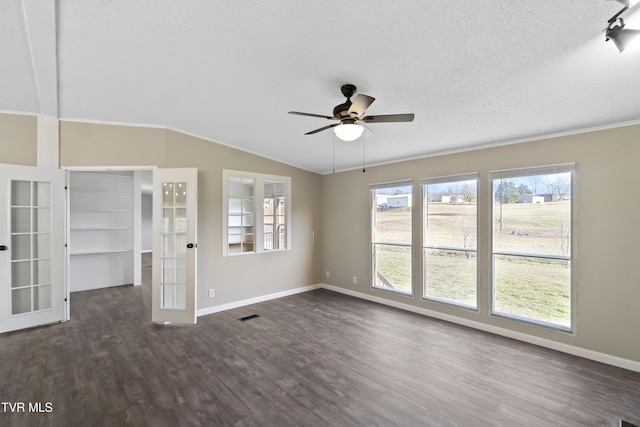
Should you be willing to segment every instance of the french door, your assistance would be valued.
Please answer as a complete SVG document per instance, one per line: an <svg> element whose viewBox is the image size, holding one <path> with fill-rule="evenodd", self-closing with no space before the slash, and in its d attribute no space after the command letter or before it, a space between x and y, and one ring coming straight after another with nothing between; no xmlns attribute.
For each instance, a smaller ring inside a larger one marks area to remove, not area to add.
<svg viewBox="0 0 640 427"><path fill-rule="evenodd" d="M196 279L197 257L197 168L182 168L180 169L154 169L153 210L153 242L152 321L158 323L173 323L196 324L196 309L197 287Z"/></svg>
<svg viewBox="0 0 640 427"><path fill-rule="evenodd" d="M66 206L65 189L65 175L63 170L1 164L0 172L0 333L57 322L65 320L65 303L66 297L65 274L65 210Z"/></svg>

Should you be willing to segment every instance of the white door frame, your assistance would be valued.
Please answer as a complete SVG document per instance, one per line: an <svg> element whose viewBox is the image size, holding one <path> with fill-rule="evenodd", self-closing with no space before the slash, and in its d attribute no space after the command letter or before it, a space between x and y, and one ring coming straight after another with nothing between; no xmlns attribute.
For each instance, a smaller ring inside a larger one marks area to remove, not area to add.
<svg viewBox="0 0 640 427"><path fill-rule="evenodd" d="M66 171L66 184L68 189L70 182L70 172L86 172L129 171L134 172L134 196L137 202L134 205L134 225L137 218L139 226L140 206L139 201L140 197L135 197L141 193L138 185L137 191L135 187L137 181L135 177L135 172L140 171L151 171L154 175L159 167L155 166L69 166L60 168ZM141 260L141 237L134 231L133 253L134 285L141 285L141 280L142 267ZM66 193L66 236L67 246L70 239L70 199L69 190ZM65 280L67 292L66 299L70 302L70 276L68 273L70 270L70 251L67 249L66 258L65 271L67 272ZM71 319L70 312L70 303L67 303L67 320Z"/></svg>

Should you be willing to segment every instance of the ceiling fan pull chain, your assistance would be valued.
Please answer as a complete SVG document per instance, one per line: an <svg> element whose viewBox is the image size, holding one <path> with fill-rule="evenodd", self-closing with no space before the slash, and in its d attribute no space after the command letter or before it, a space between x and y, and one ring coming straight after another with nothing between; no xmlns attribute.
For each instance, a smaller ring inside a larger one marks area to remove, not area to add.
<svg viewBox="0 0 640 427"><path fill-rule="evenodd" d="M363 167L362 172L364 173L366 172L365 163L365 141L367 137L366 135L363 139L362 137L362 143Z"/></svg>
<svg viewBox="0 0 640 427"><path fill-rule="evenodd" d="M332 169L332 173L335 174L335 141L336 137L334 134L332 139L333 141L333 156L332 165L333 163Z"/></svg>

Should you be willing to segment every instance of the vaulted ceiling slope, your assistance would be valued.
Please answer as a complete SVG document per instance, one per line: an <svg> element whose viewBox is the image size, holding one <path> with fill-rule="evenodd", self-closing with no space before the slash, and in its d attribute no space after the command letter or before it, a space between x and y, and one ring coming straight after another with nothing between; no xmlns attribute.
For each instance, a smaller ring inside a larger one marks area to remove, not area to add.
<svg viewBox="0 0 640 427"><path fill-rule="evenodd" d="M640 118L640 51L619 52L612 43L603 41L606 21L622 7L616 1L592 0L517 1L491 0L306 1L288 0L253 1L169 0L1 0L0 9L0 111L53 115L65 119L168 127L320 173L332 170L335 149L335 169L355 168L363 162L363 143L335 141L331 130L307 137L302 134L329 123L320 119L288 115L290 110L330 115L334 106L344 101L339 89L343 83L354 83L360 92L377 98L367 114L416 113L413 123L372 124L364 142L366 162L374 164L631 122ZM625 19L628 26L640 28L640 12L636 11Z"/></svg>

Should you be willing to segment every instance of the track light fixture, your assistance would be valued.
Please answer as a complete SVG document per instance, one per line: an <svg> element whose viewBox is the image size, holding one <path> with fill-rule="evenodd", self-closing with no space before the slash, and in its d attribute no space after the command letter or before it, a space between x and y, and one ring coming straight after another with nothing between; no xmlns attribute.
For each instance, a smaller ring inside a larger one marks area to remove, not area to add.
<svg viewBox="0 0 640 427"><path fill-rule="evenodd" d="M614 0L621 4L628 9L632 8L638 4L639 2L640 4L640 0Z"/></svg>
<svg viewBox="0 0 640 427"><path fill-rule="evenodd" d="M625 28L624 22L622 18L619 18L620 24L613 27L611 23L606 30L606 41L612 40L620 52L623 52L634 40L640 36L640 30L629 29Z"/></svg>
<svg viewBox="0 0 640 427"><path fill-rule="evenodd" d="M640 30L629 29L625 28L625 24L623 18L620 17L624 12L640 3L640 0L614 0L616 1L624 6L623 8L610 19L609 19L607 28L605 29L606 41L612 40L620 52L622 52L634 41L640 40ZM615 25L617 21L619 21L619 25Z"/></svg>

